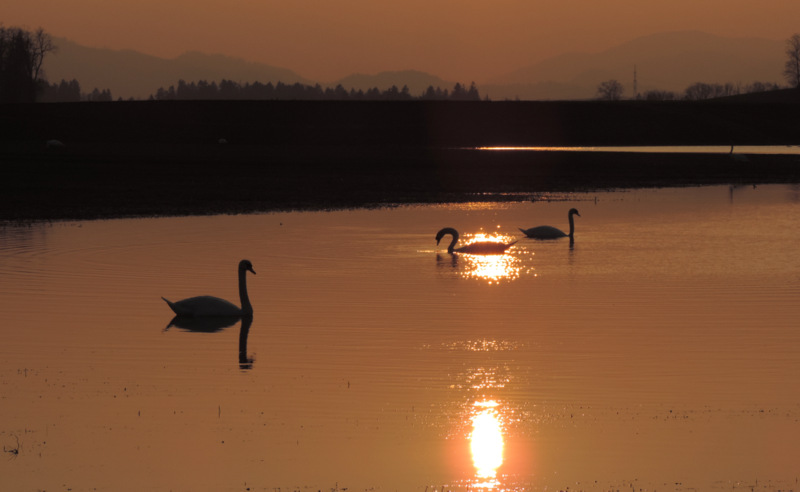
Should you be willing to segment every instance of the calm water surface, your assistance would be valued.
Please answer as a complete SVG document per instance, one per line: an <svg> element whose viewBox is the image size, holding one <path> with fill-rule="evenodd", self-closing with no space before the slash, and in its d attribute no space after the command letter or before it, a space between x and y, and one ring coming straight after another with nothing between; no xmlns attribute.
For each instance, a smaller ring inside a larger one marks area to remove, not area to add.
<svg viewBox="0 0 800 492"><path fill-rule="evenodd" d="M626 152L668 154L684 154L688 153L703 154L743 154L766 155L800 155L800 145L765 145L759 146L751 145L721 146L623 146L589 147L481 147L477 150L490 151L525 151L540 152L545 151L590 152Z"/></svg>
<svg viewBox="0 0 800 492"><path fill-rule="evenodd" d="M676 189L567 195L536 202L405 207L381 210L59 223L0 228L0 490L438 490L800 490L800 188L787 186ZM175 300L205 293L237 301L236 264L250 258L258 275L247 276L255 314L252 324L234 319L229 327L167 327L173 315L160 296ZM463 242L480 235L520 239L506 255L490 257L450 256L433 238L444 225L460 230ZM517 228L548 224L567 229L566 211L578 207L575 242L523 239Z"/></svg>

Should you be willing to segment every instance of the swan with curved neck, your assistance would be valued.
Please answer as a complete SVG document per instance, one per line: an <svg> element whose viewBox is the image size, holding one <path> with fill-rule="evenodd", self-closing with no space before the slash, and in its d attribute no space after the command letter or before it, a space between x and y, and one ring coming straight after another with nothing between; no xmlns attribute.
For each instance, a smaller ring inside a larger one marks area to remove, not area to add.
<svg viewBox="0 0 800 492"><path fill-rule="evenodd" d="M483 241L471 243L459 248L454 248L459 238L459 233L453 228L447 227L440 230L436 236L437 246L445 235L452 235L452 240L448 247L447 252L451 254L456 253L481 254L502 254L511 246L517 242L503 243L491 241Z"/></svg>
<svg viewBox="0 0 800 492"><path fill-rule="evenodd" d="M571 208L568 213L569 229L569 233L567 234L555 227L544 225L526 229L519 228L528 238L541 239L554 239L564 237L574 238L574 220L573 215L581 216L576 208Z"/></svg>
<svg viewBox="0 0 800 492"><path fill-rule="evenodd" d="M241 260L238 266L239 295L242 308L224 299L212 296L199 296L190 298L175 302L172 302L163 297L162 298L178 316L236 316L247 317L253 315L253 309L248 296L246 282L246 272L256 273L249 260Z"/></svg>

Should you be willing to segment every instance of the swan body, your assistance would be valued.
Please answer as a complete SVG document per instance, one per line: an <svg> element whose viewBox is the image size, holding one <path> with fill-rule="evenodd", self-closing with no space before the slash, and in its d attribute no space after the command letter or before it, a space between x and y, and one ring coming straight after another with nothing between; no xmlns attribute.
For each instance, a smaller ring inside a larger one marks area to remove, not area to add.
<svg viewBox="0 0 800 492"><path fill-rule="evenodd" d="M256 273L253 269L251 262L248 260L241 260L238 267L239 295L242 308L224 299L212 296L198 296L182 300L176 302L172 302L162 296L162 298L178 316L236 316L240 317L253 315L253 309L248 297L246 283L246 272Z"/></svg>
<svg viewBox="0 0 800 492"><path fill-rule="evenodd" d="M451 254L455 253L482 254L502 254L511 246L517 242L506 243L502 243L491 241L485 241L472 243L459 248L454 248L459 238L459 233L453 228L448 227L440 230L436 236L437 246L445 235L452 235L452 240L448 247L447 251Z"/></svg>
<svg viewBox="0 0 800 492"><path fill-rule="evenodd" d="M237 323L242 319L242 315L222 316L186 316L176 315L168 324L164 331L168 331L173 326L187 331L211 333L220 331Z"/></svg>
<svg viewBox="0 0 800 492"><path fill-rule="evenodd" d="M555 227L546 225L525 229L520 228L519 230L529 238L540 239L555 239L565 237L574 238L574 215L580 215L577 209L571 208L568 213L569 227L569 234L565 233L561 230Z"/></svg>

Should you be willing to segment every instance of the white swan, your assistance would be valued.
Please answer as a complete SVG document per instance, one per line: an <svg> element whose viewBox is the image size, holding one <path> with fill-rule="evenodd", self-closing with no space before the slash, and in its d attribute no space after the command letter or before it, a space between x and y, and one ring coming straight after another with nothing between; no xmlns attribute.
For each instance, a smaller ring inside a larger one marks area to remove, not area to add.
<svg viewBox="0 0 800 492"><path fill-rule="evenodd" d="M540 239L554 239L564 237L574 238L574 215L580 215L577 209L571 208L568 213L569 227L569 235L559 229L551 226L539 226L527 229L518 229L521 231L529 238Z"/></svg>
<svg viewBox="0 0 800 492"><path fill-rule="evenodd" d="M175 302L172 302L163 297L162 298L178 316L233 316L248 317L253 315L253 309L247 293L246 280L246 272L249 271L255 274L250 260L241 260L238 266L239 296L240 296L241 308L226 300L217 297L209 296L199 296L190 298Z"/></svg>
<svg viewBox="0 0 800 492"><path fill-rule="evenodd" d="M456 249L455 246L459 238L459 233L453 228L447 227L440 230L436 236L437 246L444 235L450 234L453 238L446 251L451 254L455 252L473 254L502 254L511 246L517 242L505 243L490 241L475 242Z"/></svg>

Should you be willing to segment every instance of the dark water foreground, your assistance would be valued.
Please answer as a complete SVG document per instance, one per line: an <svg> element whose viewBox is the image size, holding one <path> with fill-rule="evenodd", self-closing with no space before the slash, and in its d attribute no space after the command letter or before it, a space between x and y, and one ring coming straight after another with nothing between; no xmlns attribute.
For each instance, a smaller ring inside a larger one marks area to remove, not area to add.
<svg viewBox="0 0 800 492"><path fill-rule="evenodd" d="M395 203L507 199L508 194L533 194L551 191L585 191L593 189L720 184L800 182L800 163L797 156L748 156L746 161L733 160L729 155L505 151L491 152L473 150L478 146L675 145L780 145L800 143L800 103L699 103L497 102L459 103L220 101L216 102L142 102L6 105L0 116L0 220L71 219L151 215L173 215L370 206ZM46 146L54 138L64 146Z"/></svg>

